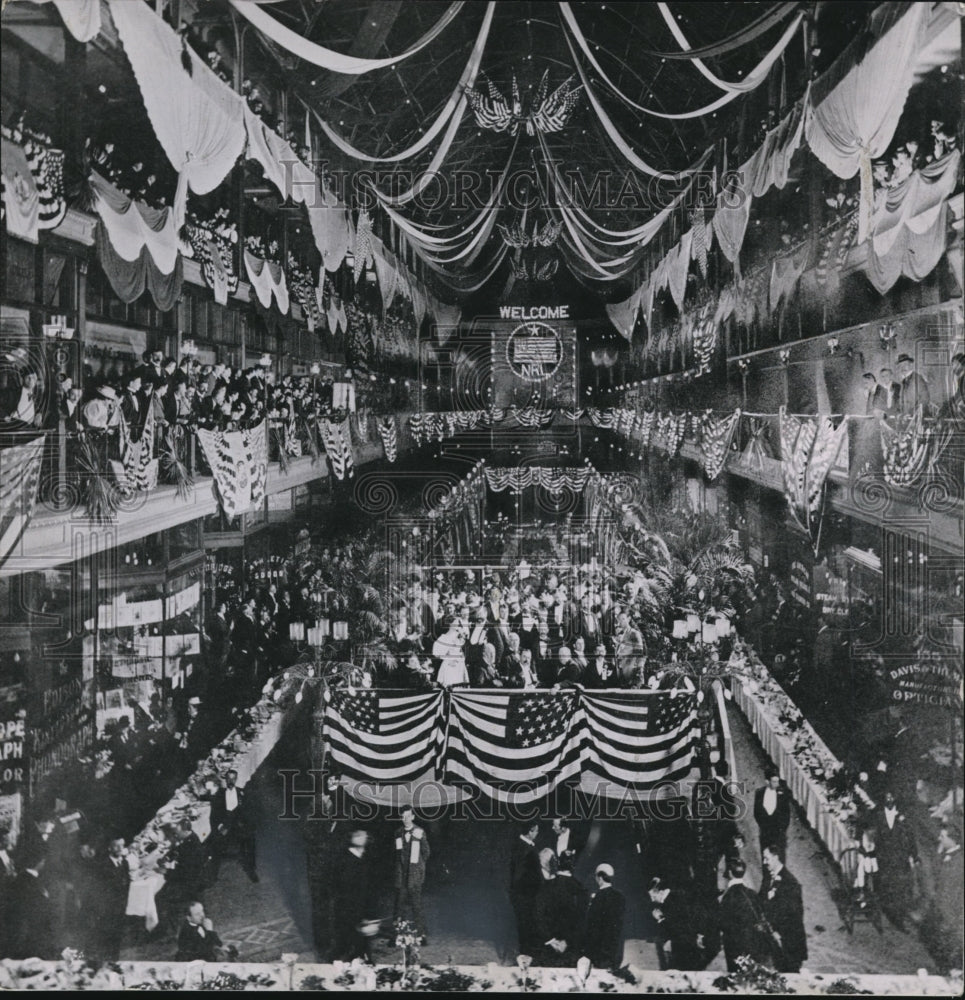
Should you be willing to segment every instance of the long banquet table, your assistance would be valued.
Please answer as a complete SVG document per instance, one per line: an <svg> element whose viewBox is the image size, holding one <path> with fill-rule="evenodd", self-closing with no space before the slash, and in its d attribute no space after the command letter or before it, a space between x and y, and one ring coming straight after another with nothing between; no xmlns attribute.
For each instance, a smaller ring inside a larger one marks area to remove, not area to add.
<svg viewBox="0 0 965 1000"><path fill-rule="evenodd" d="M845 850L855 845L851 822L856 810L850 797L838 798L823 779L829 778L842 766L784 690L751 653L755 668L753 680L735 680L732 685L734 700L741 710L811 825L836 861Z"/></svg>
<svg viewBox="0 0 965 1000"><path fill-rule="evenodd" d="M166 832L184 818L189 818L193 829L203 843L210 834L210 803L196 794L195 785L214 778L221 780L230 769L238 772L238 786L243 788L267 758L280 739L298 708L294 701L282 708L273 697L265 697L252 709L256 722L252 737L245 741L237 730L233 731L199 764L192 777L176 791L173 797L159 809L153 818L131 844L128 857L132 873L126 909L126 916L143 917L148 932L157 927L159 921L155 897L165 884L165 866L172 844ZM283 686L282 695L289 693L285 689L301 682L301 678L292 678L291 683Z"/></svg>

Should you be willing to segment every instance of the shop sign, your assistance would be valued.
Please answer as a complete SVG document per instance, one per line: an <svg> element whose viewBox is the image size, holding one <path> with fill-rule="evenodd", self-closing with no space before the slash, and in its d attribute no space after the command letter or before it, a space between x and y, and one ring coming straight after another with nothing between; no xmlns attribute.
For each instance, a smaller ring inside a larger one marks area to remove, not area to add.
<svg viewBox="0 0 965 1000"><path fill-rule="evenodd" d="M962 665L955 657L942 657L933 659L927 659L893 668L888 671L888 680L891 686L891 699L896 703L952 708L959 705L959 692L962 680Z"/></svg>
<svg viewBox="0 0 965 1000"><path fill-rule="evenodd" d="M0 794L7 795L15 794L26 786L28 765L27 746L26 712L12 703L0 704Z"/></svg>

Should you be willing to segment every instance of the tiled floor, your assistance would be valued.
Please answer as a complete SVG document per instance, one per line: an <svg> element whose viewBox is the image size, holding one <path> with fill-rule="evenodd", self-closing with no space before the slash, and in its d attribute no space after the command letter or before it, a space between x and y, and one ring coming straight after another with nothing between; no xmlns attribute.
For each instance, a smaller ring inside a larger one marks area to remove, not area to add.
<svg viewBox="0 0 965 1000"><path fill-rule="evenodd" d="M297 756L293 739L257 776L250 790L258 808L258 884L251 884L235 860L225 862L218 883L205 894L205 906L224 942L235 944L243 961L271 960L293 951L309 962L316 959L312 943L304 822L278 820L281 783L273 771ZM421 950L423 961L482 965L515 960L515 929L504 887L509 845L514 834L505 821L471 820L427 824L433 854L424 895L430 943ZM818 973L907 973L934 966L917 939L886 924L881 935L869 924L859 924L849 936L831 896L838 883L833 868L813 834L795 814L790 832L787 864L803 885L810 956L805 968ZM641 968L657 968L643 871L629 824L621 821L604 821L593 824L575 875L590 886L595 865L604 859L615 866L618 886L628 897L625 960ZM765 757L736 710L731 719L739 772L750 793L761 783ZM140 934L122 957L169 961L176 951L173 928L166 928L146 942ZM760 875L755 824L749 814L742 822L748 846L749 884L759 885ZM391 826L387 820L375 825L374 855L391 849ZM396 961L398 953L385 941L375 943L375 960ZM390 880L383 878L382 912L392 914ZM723 956L719 955L709 968L724 969Z"/></svg>

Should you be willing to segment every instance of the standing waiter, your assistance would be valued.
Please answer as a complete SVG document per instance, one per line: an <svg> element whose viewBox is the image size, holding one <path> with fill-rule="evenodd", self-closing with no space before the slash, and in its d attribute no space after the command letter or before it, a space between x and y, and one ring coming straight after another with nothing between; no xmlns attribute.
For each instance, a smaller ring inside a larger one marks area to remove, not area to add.
<svg viewBox="0 0 965 1000"><path fill-rule="evenodd" d="M423 829L415 823L414 810L407 806L402 813L402 826L395 831L395 853L396 857L395 880L395 920L410 920L414 923L421 938L422 944L426 944L426 927L422 904L422 893L430 850L428 840Z"/></svg>

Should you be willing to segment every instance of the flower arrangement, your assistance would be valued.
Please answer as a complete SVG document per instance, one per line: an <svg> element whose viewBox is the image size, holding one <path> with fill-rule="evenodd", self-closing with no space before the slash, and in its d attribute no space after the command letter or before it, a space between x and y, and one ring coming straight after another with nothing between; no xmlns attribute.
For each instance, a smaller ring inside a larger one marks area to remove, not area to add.
<svg viewBox="0 0 965 1000"><path fill-rule="evenodd" d="M747 956L740 956L737 960L737 971L728 975L716 978L713 983L714 987L723 991L733 990L769 994L783 994L788 992L788 984L784 977Z"/></svg>

